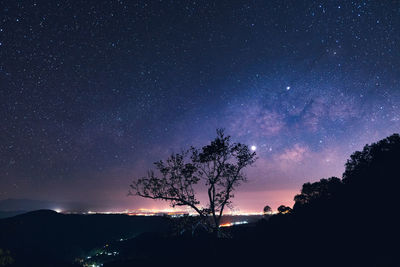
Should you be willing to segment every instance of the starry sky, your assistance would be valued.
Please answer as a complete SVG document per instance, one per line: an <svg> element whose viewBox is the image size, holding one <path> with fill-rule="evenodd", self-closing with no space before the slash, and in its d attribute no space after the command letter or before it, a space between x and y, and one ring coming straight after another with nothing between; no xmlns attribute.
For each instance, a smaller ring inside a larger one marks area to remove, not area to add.
<svg viewBox="0 0 400 267"><path fill-rule="evenodd" d="M315 1L285 0L255 1L89 1L2 1L0 13L0 199L19 198L84 203L100 209L167 208L167 204L127 196L128 186L133 178L143 176L154 162L191 145L204 146L214 137L216 128L224 128L233 140L256 146L259 158L256 165L247 170L249 182L238 189L234 202L236 211L260 211L267 204L274 208L281 204L292 204L293 197L305 182L342 174L346 160L353 151L400 130L400 3L396 1Z"/></svg>

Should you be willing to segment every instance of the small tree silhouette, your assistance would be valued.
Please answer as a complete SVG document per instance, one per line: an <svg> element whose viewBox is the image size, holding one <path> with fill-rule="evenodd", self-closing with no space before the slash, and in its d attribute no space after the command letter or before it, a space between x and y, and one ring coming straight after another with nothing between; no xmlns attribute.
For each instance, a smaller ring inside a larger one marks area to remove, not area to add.
<svg viewBox="0 0 400 267"><path fill-rule="evenodd" d="M270 206L266 205L263 210L264 217L266 215L268 215L272 213L272 210Z"/></svg>
<svg viewBox="0 0 400 267"><path fill-rule="evenodd" d="M282 205L277 208L279 209L277 209L280 214L286 214L291 212L292 210L291 208L287 206Z"/></svg>

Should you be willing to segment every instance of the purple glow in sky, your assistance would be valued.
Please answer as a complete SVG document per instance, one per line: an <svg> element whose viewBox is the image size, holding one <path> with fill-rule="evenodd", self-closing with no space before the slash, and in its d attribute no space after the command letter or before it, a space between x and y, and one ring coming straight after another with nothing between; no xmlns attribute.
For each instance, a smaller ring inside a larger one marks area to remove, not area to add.
<svg viewBox="0 0 400 267"><path fill-rule="evenodd" d="M274 208L282 204L289 205L303 183L333 176L340 177L350 153L400 130L400 10L396 3L376 1L297 1L290 4L282 1L214 1L201 2L110 1L86 2L54 1L32 5L29 1L9 1L3 9L4 17L0 25L0 198L23 198L56 201L76 201L100 209L166 208L168 204L126 196L131 180L145 174L154 161L166 158L171 152L192 146L206 145L215 135L215 128L224 128L233 140L254 146L259 159L253 167L247 170L249 182L238 189L234 203L238 211L260 211L267 204Z"/></svg>

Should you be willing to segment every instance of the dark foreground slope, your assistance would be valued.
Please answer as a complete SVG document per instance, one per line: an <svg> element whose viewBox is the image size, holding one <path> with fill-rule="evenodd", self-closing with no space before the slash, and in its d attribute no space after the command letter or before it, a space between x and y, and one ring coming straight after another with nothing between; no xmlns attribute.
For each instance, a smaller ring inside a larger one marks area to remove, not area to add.
<svg viewBox="0 0 400 267"><path fill-rule="evenodd" d="M399 227L400 223L398 214L400 182L400 136L395 134L376 143L365 146L363 150L353 154L347 163L342 179L336 178L322 179L318 182L304 184L300 194L295 197L295 204L292 210L252 224L222 229L224 238L216 238L214 234L198 232L193 236L187 232L181 235L175 235L166 229L170 220L166 218L148 217L144 218L119 215L97 215L93 216L71 215L63 215L47 211L41 211L6 219L0 221L1 236L0 245L6 244L21 266L64 266L56 261L67 259L74 255L84 255L84 251L97 246L104 248L97 251L92 258L80 263L85 264L94 264L103 263L105 267L140 266L301 266L329 267L346 266L352 267L400 266L400 257L398 253L400 234ZM150 231L129 239L111 243L105 248L105 242L130 237L145 231ZM111 254L111 258L104 259L104 253ZM52 262L42 263L50 258Z"/></svg>
<svg viewBox="0 0 400 267"><path fill-rule="evenodd" d="M15 266L64 266L70 266L66 263L74 262L74 258L83 257L92 249L98 247L103 247L106 243L123 238L131 238L143 232L160 232L168 230L168 219L161 217L147 217L120 215L67 215L61 214L48 210L40 210L9 218L0 220L0 247L9 250L15 261Z"/></svg>
<svg viewBox="0 0 400 267"><path fill-rule="evenodd" d="M288 213L275 215L268 220L262 220L253 227L238 227L230 229L229 238L219 239L206 235L195 237L186 236L165 238L160 236L153 236L141 241L134 240L122 250L126 257L114 262L106 263L104 267L141 266L182 266L195 265L208 266L321 266L328 267L346 266L357 267L400 266L399 244L400 236L399 204L400 180L400 136L395 134L376 143L365 146L363 150L353 153L347 163L342 179L336 178L322 179L318 182L304 184L301 193L295 197L296 205Z"/></svg>

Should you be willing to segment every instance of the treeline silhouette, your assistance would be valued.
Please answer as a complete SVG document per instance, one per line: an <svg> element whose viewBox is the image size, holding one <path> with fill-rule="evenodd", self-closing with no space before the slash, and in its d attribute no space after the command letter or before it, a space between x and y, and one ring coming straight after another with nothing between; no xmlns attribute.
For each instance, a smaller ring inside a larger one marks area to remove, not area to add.
<svg viewBox="0 0 400 267"><path fill-rule="evenodd" d="M281 206L278 214L270 216L271 209L264 209L266 216L253 224L224 228L223 238L219 238L213 233L199 231L194 235L187 231L182 234L178 231L140 234L138 237L117 243L113 248L121 254L113 261L104 263L104 267L141 266L200 266L317 266L400 266L400 262L398 254L399 230L398 210L400 182L400 134L394 134L378 142L365 146L363 150L353 153L346 164L342 179L336 177L324 178L316 182L303 184L300 194L294 197L295 203L293 208ZM8 266L18 266L19 256L14 254L12 249L16 247L19 241L15 241L14 247L0 245L11 251L11 256L15 256L15 262ZM28 231L19 233L19 238L24 235L31 235L37 238L41 237L28 232L35 230L30 227ZM3 221L1 225L3 231L7 225ZM52 242L57 242L57 238L51 238ZM26 237L24 242L30 241ZM25 263L30 261L23 259Z"/></svg>
<svg viewBox="0 0 400 267"><path fill-rule="evenodd" d="M299 195L294 196L295 204L293 208L281 206L278 214L261 220L254 226L240 226L227 229L229 238L219 238L205 233L196 237L190 235L170 237L154 236L150 239L132 244L130 248L125 248L125 259L103 266L159 266L171 264L182 266L190 264L204 265L249 266L400 266L400 261L397 254L399 237L398 204L400 177L400 135L394 134L376 143L365 146L363 150L353 153L347 163L342 179L335 177L321 179L317 182L304 184ZM140 256L131 257L139 252Z"/></svg>
<svg viewBox="0 0 400 267"><path fill-rule="evenodd" d="M342 179L334 177L303 185L301 193L295 196L295 204L291 212L283 215L279 214L266 221L261 221L257 227L257 235L282 246L268 246L269 250L281 256L284 263L300 263L305 266L400 266L400 261L397 254L398 248L399 228L398 211L400 183L400 138L399 134L394 134L376 143L365 146L363 150L353 153L346 164ZM291 255L286 261L284 254ZM261 240L257 239L256 243L260 244Z"/></svg>

